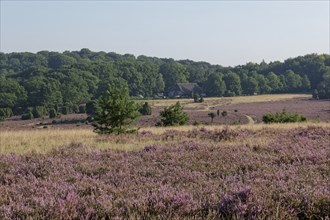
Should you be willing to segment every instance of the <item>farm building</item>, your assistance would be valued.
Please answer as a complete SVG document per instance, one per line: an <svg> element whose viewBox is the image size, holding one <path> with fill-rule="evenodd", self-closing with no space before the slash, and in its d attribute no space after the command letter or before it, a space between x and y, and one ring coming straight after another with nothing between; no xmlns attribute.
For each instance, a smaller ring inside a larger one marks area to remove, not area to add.
<svg viewBox="0 0 330 220"><path fill-rule="evenodd" d="M169 98L181 98L186 97L184 98L191 97L192 97L192 94L197 94L201 95L203 92L201 87L196 83L177 83L169 90L168 95Z"/></svg>

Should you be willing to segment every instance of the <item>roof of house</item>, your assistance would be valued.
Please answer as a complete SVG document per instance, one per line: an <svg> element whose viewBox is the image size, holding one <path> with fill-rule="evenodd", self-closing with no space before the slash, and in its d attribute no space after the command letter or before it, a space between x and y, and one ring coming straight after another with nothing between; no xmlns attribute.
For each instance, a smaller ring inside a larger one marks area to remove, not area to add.
<svg viewBox="0 0 330 220"><path fill-rule="evenodd" d="M180 91L185 92L191 92L196 90L200 90L201 89L198 85L197 83L178 83L176 84Z"/></svg>

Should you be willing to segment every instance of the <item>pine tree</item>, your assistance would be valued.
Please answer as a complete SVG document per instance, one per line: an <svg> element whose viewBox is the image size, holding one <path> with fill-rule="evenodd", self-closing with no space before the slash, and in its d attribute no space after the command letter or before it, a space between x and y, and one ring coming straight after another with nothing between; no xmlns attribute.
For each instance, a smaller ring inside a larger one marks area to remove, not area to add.
<svg viewBox="0 0 330 220"><path fill-rule="evenodd" d="M94 131L98 133L103 134L118 133L116 134L125 133L130 133L136 131L135 129L129 129L129 126L133 120L137 118L140 115L138 111L140 106L130 99L128 92L128 88L126 87L118 88L113 86L107 91L107 95L102 96L96 101L93 126L95 127Z"/></svg>
<svg viewBox="0 0 330 220"><path fill-rule="evenodd" d="M183 107L181 106L179 102L177 102L177 103L166 108L161 112L160 111L161 120L164 126L168 126L183 125L187 123L189 119L189 118L186 112L183 111Z"/></svg>

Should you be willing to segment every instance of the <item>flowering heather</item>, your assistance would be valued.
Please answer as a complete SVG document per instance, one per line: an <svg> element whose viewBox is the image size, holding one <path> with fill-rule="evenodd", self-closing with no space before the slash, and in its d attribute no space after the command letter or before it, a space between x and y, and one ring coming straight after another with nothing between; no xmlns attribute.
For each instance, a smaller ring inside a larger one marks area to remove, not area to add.
<svg viewBox="0 0 330 220"><path fill-rule="evenodd" d="M204 129L183 132L173 131L160 135L155 135L150 132L141 133L141 138L157 139L157 143L148 145L139 151L91 150L89 146L77 143L69 145L45 154L14 154L0 155L0 219L209 219L330 219L330 132L328 128L308 127L283 131L268 129L257 131L227 129L211 131ZM252 136L268 137L268 143L247 144L240 140ZM160 144L159 139L166 141Z"/></svg>

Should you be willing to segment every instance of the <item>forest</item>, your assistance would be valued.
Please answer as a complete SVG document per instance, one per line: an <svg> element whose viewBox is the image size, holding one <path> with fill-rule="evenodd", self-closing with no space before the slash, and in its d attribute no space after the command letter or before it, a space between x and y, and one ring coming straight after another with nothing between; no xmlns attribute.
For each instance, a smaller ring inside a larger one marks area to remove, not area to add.
<svg viewBox="0 0 330 220"><path fill-rule="evenodd" d="M109 85L123 85L128 87L130 96L138 98L160 98L166 95L174 84L185 82L196 83L204 90L206 97L238 96L242 95L292 93L313 93L314 98L326 99L330 97L330 54L310 54L287 59L283 62L273 62L249 63L232 67L226 67L219 65L212 65L206 62L197 62L189 60L177 60L165 58L148 57L143 55L136 57L130 54L121 55L113 52L93 52L87 48L79 51L66 51L62 53L57 52L43 51L35 53L0 53L0 114L8 116L21 114L32 108L41 107L48 109L63 107L72 112L79 111L79 106L84 105L92 100L97 99L106 92Z"/></svg>

